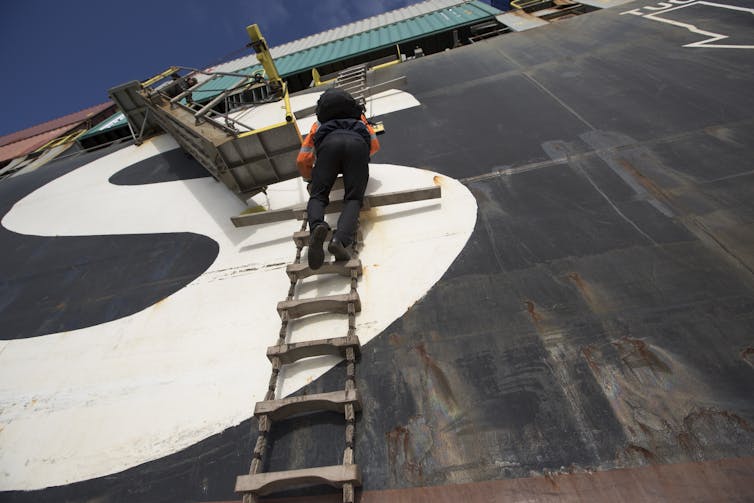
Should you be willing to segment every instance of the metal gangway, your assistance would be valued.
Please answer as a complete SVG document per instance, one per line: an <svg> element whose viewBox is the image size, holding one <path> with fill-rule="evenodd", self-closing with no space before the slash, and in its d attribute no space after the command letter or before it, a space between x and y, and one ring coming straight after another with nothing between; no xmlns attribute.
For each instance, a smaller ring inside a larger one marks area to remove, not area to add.
<svg viewBox="0 0 754 503"><path fill-rule="evenodd" d="M131 132L138 145L146 135L155 134L161 130L167 132L217 180L223 183L244 202L270 185L299 176L295 160L302 141L295 117L291 110L287 86L279 76L265 41L255 24L247 28L253 48L268 77L263 77L260 72L250 75L241 73L207 72L185 67L173 67L143 82L135 81L111 88L108 92L128 121ZM240 92L255 93L266 102L279 102L277 117L263 127L254 128L232 117L231 104ZM207 83L194 78L198 74L210 75L210 81L225 76L238 77L238 81L205 104L195 103L192 98L194 93ZM226 106L222 114L214 109L224 101ZM183 77L177 73L185 70L192 72Z"/></svg>

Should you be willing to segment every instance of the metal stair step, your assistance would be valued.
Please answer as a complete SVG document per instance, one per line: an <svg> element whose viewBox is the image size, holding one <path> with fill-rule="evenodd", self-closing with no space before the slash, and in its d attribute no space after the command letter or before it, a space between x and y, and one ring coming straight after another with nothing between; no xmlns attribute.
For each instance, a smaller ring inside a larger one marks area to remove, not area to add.
<svg viewBox="0 0 754 503"><path fill-rule="evenodd" d="M365 72L367 68L363 65L359 65L361 66L357 66L353 67L340 71L338 75L347 75Z"/></svg>
<svg viewBox="0 0 754 503"><path fill-rule="evenodd" d="M344 413L346 405L353 405L356 411L361 409L360 395L357 389L350 389L326 393L289 397L282 399L256 402L254 416L266 416L273 422L282 420L300 414L324 411L330 411Z"/></svg>
<svg viewBox="0 0 754 503"><path fill-rule="evenodd" d="M363 71L357 71L339 74L335 81L338 81L350 79L357 78L365 78L366 76L366 72L362 70Z"/></svg>
<svg viewBox="0 0 754 503"><path fill-rule="evenodd" d="M356 85L352 85L340 87L340 89L341 89L347 92L353 96L358 93L363 94L364 86L360 84Z"/></svg>
<svg viewBox="0 0 754 503"><path fill-rule="evenodd" d="M362 273L362 265L360 259L352 259L347 261L326 262L317 270L310 269L307 264L289 264L285 270L291 280L294 281L317 275L332 274L338 274L349 278L354 270L360 276Z"/></svg>
<svg viewBox="0 0 754 503"><path fill-rule="evenodd" d="M341 82L336 85L336 88L344 90L350 92L354 89L364 89L366 86L364 81L360 80L357 81Z"/></svg>
<svg viewBox="0 0 754 503"><path fill-rule="evenodd" d="M366 87L362 81L358 81L356 82L351 82L342 84L337 87L350 93L355 91L362 90Z"/></svg>
<svg viewBox="0 0 754 503"><path fill-rule="evenodd" d="M339 77L336 81L336 86L346 84L357 82L362 82L362 83L366 81L366 75L362 74L357 74L344 77Z"/></svg>
<svg viewBox="0 0 754 503"><path fill-rule="evenodd" d="M295 487L311 486L325 484L340 488L345 484L361 485L361 472L356 464L348 464L286 471L262 473L251 475L242 475L237 477L235 491L241 493L252 493L260 496Z"/></svg>
<svg viewBox="0 0 754 503"><path fill-rule="evenodd" d="M277 309L282 319L284 311L288 313L288 319L294 319L299 318L307 315L319 313L333 313L348 314L348 306L353 302L356 312L361 312L361 305L358 293L354 291L347 294L336 295L307 299L289 300L278 302Z"/></svg>
<svg viewBox="0 0 754 503"><path fill-rule="evenodd" d="M323 339L278 345L268 347L267 352L268 359L279 358L280 363L284 365L292 363L304 358L327 355L340 355L344 357L348 348L354 348L356 357L358 357L360 350L360 342L358 337L354 335L339 338Z"/></svg>
<svg viewBox="0 0 754 503"><path fill-rule="evenodd" d="M337 79L336 83L336 87L339 87L347 85L356 84L365 84L366 80L365 76L361 75L355 75L349 77Z"/></svg>

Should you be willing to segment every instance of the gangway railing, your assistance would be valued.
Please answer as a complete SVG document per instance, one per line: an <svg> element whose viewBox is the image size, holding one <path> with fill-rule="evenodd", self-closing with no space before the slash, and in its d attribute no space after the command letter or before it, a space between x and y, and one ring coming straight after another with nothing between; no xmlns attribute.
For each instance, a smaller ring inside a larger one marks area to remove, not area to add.
<svg viewBox="0 0 754 503"><path fill-rule="evenodd" d="M525 9L534 6L538 4L542 4L550 2L550 0L513 0L510 4L512 8L521 9Z"/></svg>
<svg viewBox="0 0 754 503"><path fill-rule="evenodd" d="M268 185L294 178L299 175L295 160L302 141L295 117L291 110L287 86L282 82L256 25L252 25L247 29L252 39L251 45L257 53L267 75L266 80L260 73L252 74L202 71L190 68L175 66L143 82L134 81L109 89L110 96L124 114L137 144L147 135L163 131L167 132L215 178L223 183L244 202L254 195L265 190ZM268 123L254 128L229 114L227 106L225 113L218 113L215 108L235 93L255 86L266 86L270 97L258 105L271 107L272 117ZM198 73L210 75L210 80L223 76L239 77L239 81L221 92L205 104L194 103L192 94L208 81L200 83L192 76ZM186 70L190 73L181 77L177 72Z"/></svg>
<svg viewBox="0 0 754 503"><path fill-rule="evenodd" d="M583 9L583 5L575 0L513 0L510 5L514 8L524 10L525 12L533 14L542 19L549 20L565 16L571 14L578 14L577 10ZM549 11L544 13L541 11Z"/></svg>

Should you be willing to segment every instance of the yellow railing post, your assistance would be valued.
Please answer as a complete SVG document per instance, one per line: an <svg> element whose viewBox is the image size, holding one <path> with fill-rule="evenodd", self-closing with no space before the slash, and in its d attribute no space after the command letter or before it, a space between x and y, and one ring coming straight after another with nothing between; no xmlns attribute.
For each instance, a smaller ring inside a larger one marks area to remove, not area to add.
<svg viewBox="0 0 754 503"><path fill-rule="evenodd" d="M270 84L273 89L282 90L282 80L275 65L274 61L271 55L267 44L261 33L257 24L254 24L247 27L247 32L251 40L251 46L254 50L258 61L262 64Z"/></svg>
<svg viewBox="0 0 754 503"><path fill-rule="evenodd" d="M148 87L157 82L161 80L178 71L180 69L176 66L172 66L163 72L141 83L143 87Z"/></svg>

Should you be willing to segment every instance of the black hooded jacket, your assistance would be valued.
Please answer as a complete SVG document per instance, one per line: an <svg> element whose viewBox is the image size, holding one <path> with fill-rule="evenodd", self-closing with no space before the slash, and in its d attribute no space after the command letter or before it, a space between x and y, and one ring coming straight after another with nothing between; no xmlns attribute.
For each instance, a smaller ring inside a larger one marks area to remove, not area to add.
<svg viewBox="0 0 754 503"><path fill-rule="evenodd" d="M361 136L369 147L370 143L370 134L365 125L361 120L363 111L361 107L351 95L345 91L335 88L330 88L324 92L317 102L316 114L320 125L314 136L314 142L316 149L328 134L336 130L343 130L350 131Z"/></svg>

